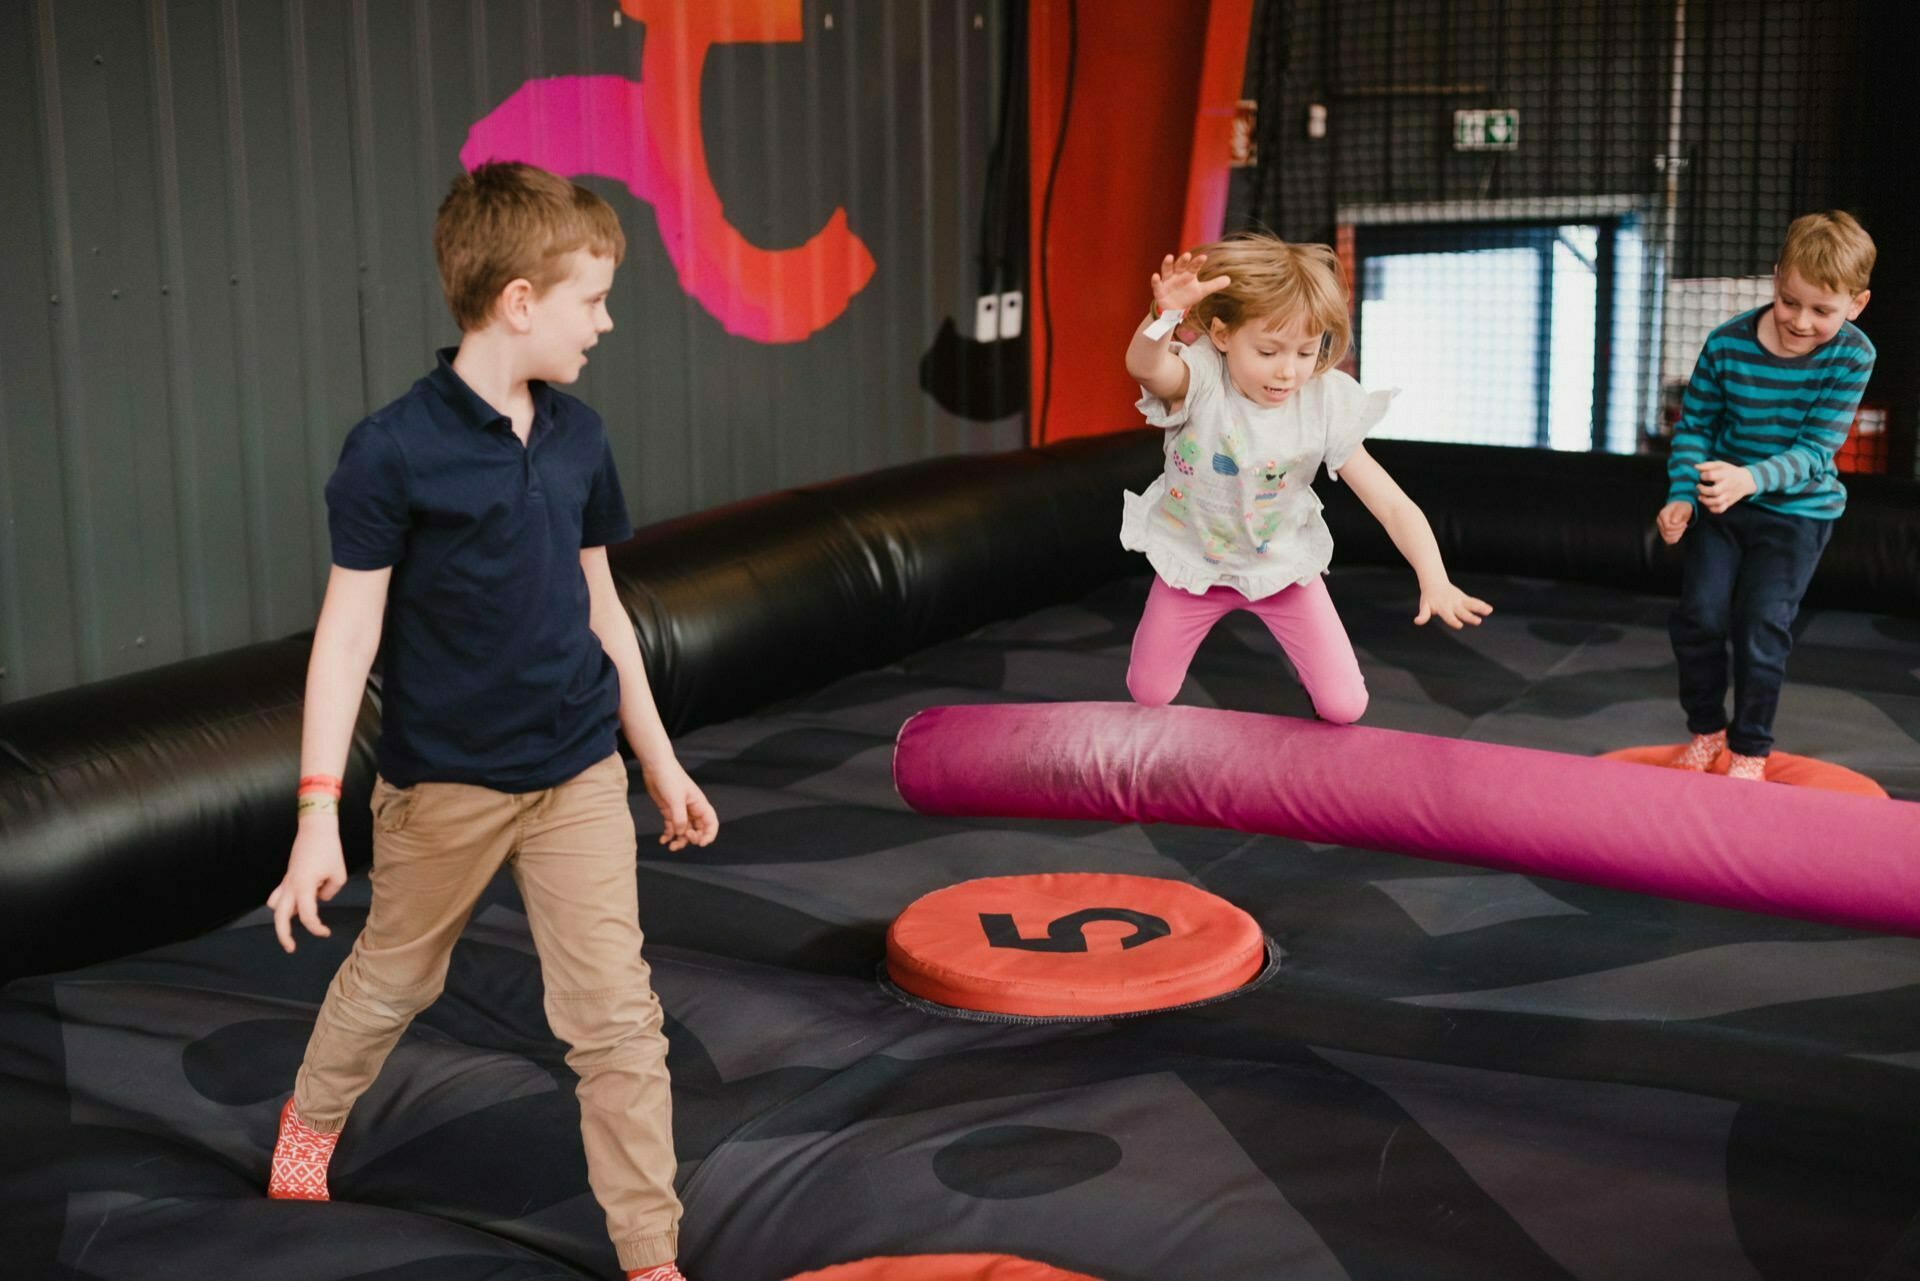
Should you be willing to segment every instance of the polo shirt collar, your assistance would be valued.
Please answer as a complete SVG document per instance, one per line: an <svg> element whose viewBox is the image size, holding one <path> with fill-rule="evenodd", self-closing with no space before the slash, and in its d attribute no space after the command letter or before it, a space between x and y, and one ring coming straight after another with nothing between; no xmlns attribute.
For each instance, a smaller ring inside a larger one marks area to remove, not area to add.
<svg viewBox="0 0 1920 1281"><path fill-rule="evenodd" d="M484 430L499 424L509 424L509 419L470 387L452 367L458 352L457 346L438 349L436 367L428 376L428 381L446 404L453 409L463 423L476 429ZM551 421L554 394L543 380L529 380L528 386L533 401L536 424Z"/></svg>

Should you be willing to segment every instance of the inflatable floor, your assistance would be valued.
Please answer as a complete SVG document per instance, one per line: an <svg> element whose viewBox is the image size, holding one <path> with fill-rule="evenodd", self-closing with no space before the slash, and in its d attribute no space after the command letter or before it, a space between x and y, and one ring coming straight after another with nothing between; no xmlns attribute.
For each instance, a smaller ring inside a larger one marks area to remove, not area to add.
<svg viewBox="0 0 1920 1281"><path fill-rule="evenodd" d="M686 738L680 749L725 820L717 845L670 856L643 842L639 878L655 983L668 1013L685 1220L682 1260L695 1281L781 1281L807 1273L898 1281L1076 1274L1104 1281L1402 1281L1413 1278L1627 1281L1891 1278L1920 1271L1920 942L1441 863L1202 828L926 818L907 811L890 783L893 738L908 716L933 704L1123 699L1128 643L1146 583L1136 579ZM570 1075L542 1014L540 977L520 901L504 876L484 896L455 955L446 993L410 1030L342 1136L330 1204L272 1203L262 1196L274 1126L323 990L365 915L362 876L325 911L335 935L281 955L260 912L192 941L64 975L20 980L0 1000L0 1276L425 1281L609 1278L618 1274L585 1179ZM1113 1020L956 1019L900 1000L876 979L888 922L918 896L974 877L1097 871L1187 882L1245 909L1273 943L1280 966L1244 994L1193 1009ZM1470 577L1500 612L1475 632L1412 627L1408 574L1349 570L1331 579L1373 694L1366 725L1587 754L1680 738L1663 599L1528 580ZM1778 722L1780 748L1866 773L1899 799L1920 800L1920 623L1812 610L1803 615ZM1181 702L1295 717L1308 706L1257 620L1237 614L1201 650Z"/></svg>

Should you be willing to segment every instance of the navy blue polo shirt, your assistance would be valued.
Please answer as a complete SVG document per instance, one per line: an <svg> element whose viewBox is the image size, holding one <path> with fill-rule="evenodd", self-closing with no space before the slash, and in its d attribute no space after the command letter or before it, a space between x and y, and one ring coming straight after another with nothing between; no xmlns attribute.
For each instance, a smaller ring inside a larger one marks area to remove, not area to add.
<svg viewBox="0 0 1920 1281"><path fill-rule="evenodd" d="M589 624L589 598L579 551L625 540L632 532L602 419L585 404L538 381L529 383L536 415L525 447L509 422L452 370L453 349L445 349L434 372L351 430L326 490L333 563L355 571L393 567L382 641L383 671L379 769L395 787L430 781L473 783L508 792L540 790L566 780L616 750L619 695L618 674Z"/></svg>

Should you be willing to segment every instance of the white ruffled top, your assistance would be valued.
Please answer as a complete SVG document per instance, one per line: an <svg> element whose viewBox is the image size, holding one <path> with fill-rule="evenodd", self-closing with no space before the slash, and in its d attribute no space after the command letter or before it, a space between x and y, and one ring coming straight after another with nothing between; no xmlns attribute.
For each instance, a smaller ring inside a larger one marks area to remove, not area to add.
<svg viewBox="0 0 1920 1281"><path fill-rule="evenodd" d="M1218 584L1232 587L1250 599L1260 599L1325 572L1334 543L1310 484L1323 462L1332 479L1386 413L1398 390L1365 392L1351 376L1333 369L1314 377L1279 406L1258 406L1233 387L1221 353L1205 338L1195 344L1171 346L1191 370L1187 394L1177 411L1145 390L1138 404L1149 424L1167 428L1164 471L1142 494L1125 493L1121 543L1144 554L1168 585L1199 594Z"/></svg>

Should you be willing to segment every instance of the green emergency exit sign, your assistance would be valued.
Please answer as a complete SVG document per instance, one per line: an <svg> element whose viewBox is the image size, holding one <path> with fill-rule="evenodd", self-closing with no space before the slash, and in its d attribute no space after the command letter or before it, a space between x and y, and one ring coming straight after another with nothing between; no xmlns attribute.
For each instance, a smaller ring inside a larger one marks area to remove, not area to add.
<svg viewBox="0 0 1920 1281"><path fill-rule="evenodd" d="M1454 149L1459 150L1512 150L1518 146L1518 112L1513 109L1469 109L1454 112Z"/></svg>

